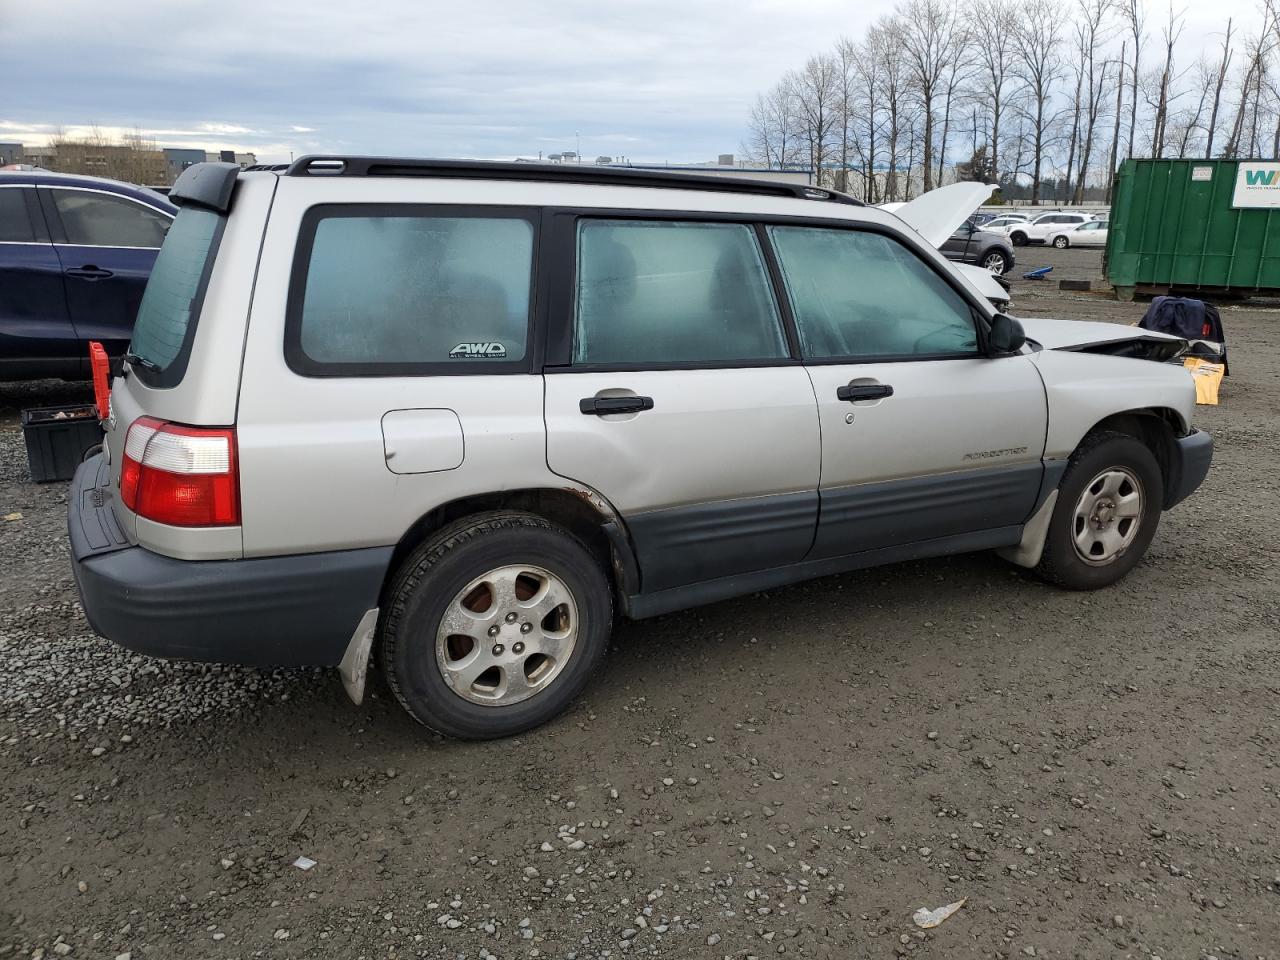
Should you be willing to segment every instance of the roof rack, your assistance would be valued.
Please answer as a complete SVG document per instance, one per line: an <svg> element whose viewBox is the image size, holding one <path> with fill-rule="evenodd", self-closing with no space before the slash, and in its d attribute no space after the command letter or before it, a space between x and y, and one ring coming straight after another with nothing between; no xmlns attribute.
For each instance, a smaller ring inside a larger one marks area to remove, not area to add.
<svg viewBox="0 0 1280 960"><path fill-rule="evenodd" d="M444 159L419 159L315 155L301 157L287 167L285 175L294 177L317 176L361 177L417 177L463 179L491 179L596 184L738 193L834 202L862 206L862 202L846 194L820 187L765 180L609 166ZM274 166L248 169L279 169Z"/></svg>
<svg viewBox="0 0 1280 960"><path fill-rule="evenodd" d="M275 164L256 164L248 165L243 168L243 172L255 172L259 171L282 172L289 169L290 164L284 163L277 163Z"/></svg>

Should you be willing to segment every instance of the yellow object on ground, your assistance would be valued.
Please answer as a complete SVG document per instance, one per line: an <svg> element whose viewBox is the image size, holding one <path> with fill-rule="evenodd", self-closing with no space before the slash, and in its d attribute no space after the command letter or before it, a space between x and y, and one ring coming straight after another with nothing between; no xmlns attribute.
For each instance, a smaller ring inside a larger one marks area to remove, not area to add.
<svg viewBox="0 0 1280 960"><path fill-rule="evenodd" d="M1196 390L1196 403L1203 405L1218 405L1219 401L1218 395L1224 374L1224 365L1209 362L1199 358L1186 358L1183 365L1192 375Z"/></svg>

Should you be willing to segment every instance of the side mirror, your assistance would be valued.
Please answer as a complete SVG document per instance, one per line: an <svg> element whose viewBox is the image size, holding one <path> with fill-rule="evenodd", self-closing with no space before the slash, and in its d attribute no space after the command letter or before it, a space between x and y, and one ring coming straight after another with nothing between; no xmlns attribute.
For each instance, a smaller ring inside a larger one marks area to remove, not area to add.
<svg viewBox="0 0 1280 960"><path fill-rule="evenodd" d="M1020 322L1004 313L999 313L992 319L988 341L989 351L992 356L1005 355L1017 352L1026 342L1025 332Z"/></svg>

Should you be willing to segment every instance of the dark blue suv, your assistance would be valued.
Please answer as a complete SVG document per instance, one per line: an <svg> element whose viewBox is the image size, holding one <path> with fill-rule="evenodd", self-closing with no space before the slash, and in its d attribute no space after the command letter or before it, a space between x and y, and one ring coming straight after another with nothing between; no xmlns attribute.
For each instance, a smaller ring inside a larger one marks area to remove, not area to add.
<svg viewBox="0 0 1280 960"><path fill-rule="evenodd" d="M112 357L125 353L148 276L176 211L159 193L113 180L36 171L0 172L0 381L52 377L75 379L89 376L87 342L100 340Z"/></svg>

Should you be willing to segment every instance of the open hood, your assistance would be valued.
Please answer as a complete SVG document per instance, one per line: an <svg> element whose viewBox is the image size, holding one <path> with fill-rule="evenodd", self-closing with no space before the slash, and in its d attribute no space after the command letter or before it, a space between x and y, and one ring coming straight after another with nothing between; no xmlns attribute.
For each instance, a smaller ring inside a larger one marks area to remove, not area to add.
<svg viewBox="0 0 1280 960"><path fill-rule="evenodd" d="M1099 322L1019 317L1019 321L1028 337L1046 349L1093 353L1165 362L1181 356L1188 346L1186 340L1133 326Z"/></svg>
<svg viewBox="0 0 1280 960"><path fill-rule="evenodd" d="M998 189L998 185L973 182L960 182L932 190L908 202L883 204L881 208L896 215L914 229L934 247L940 247L970 215Z"/></svg>

